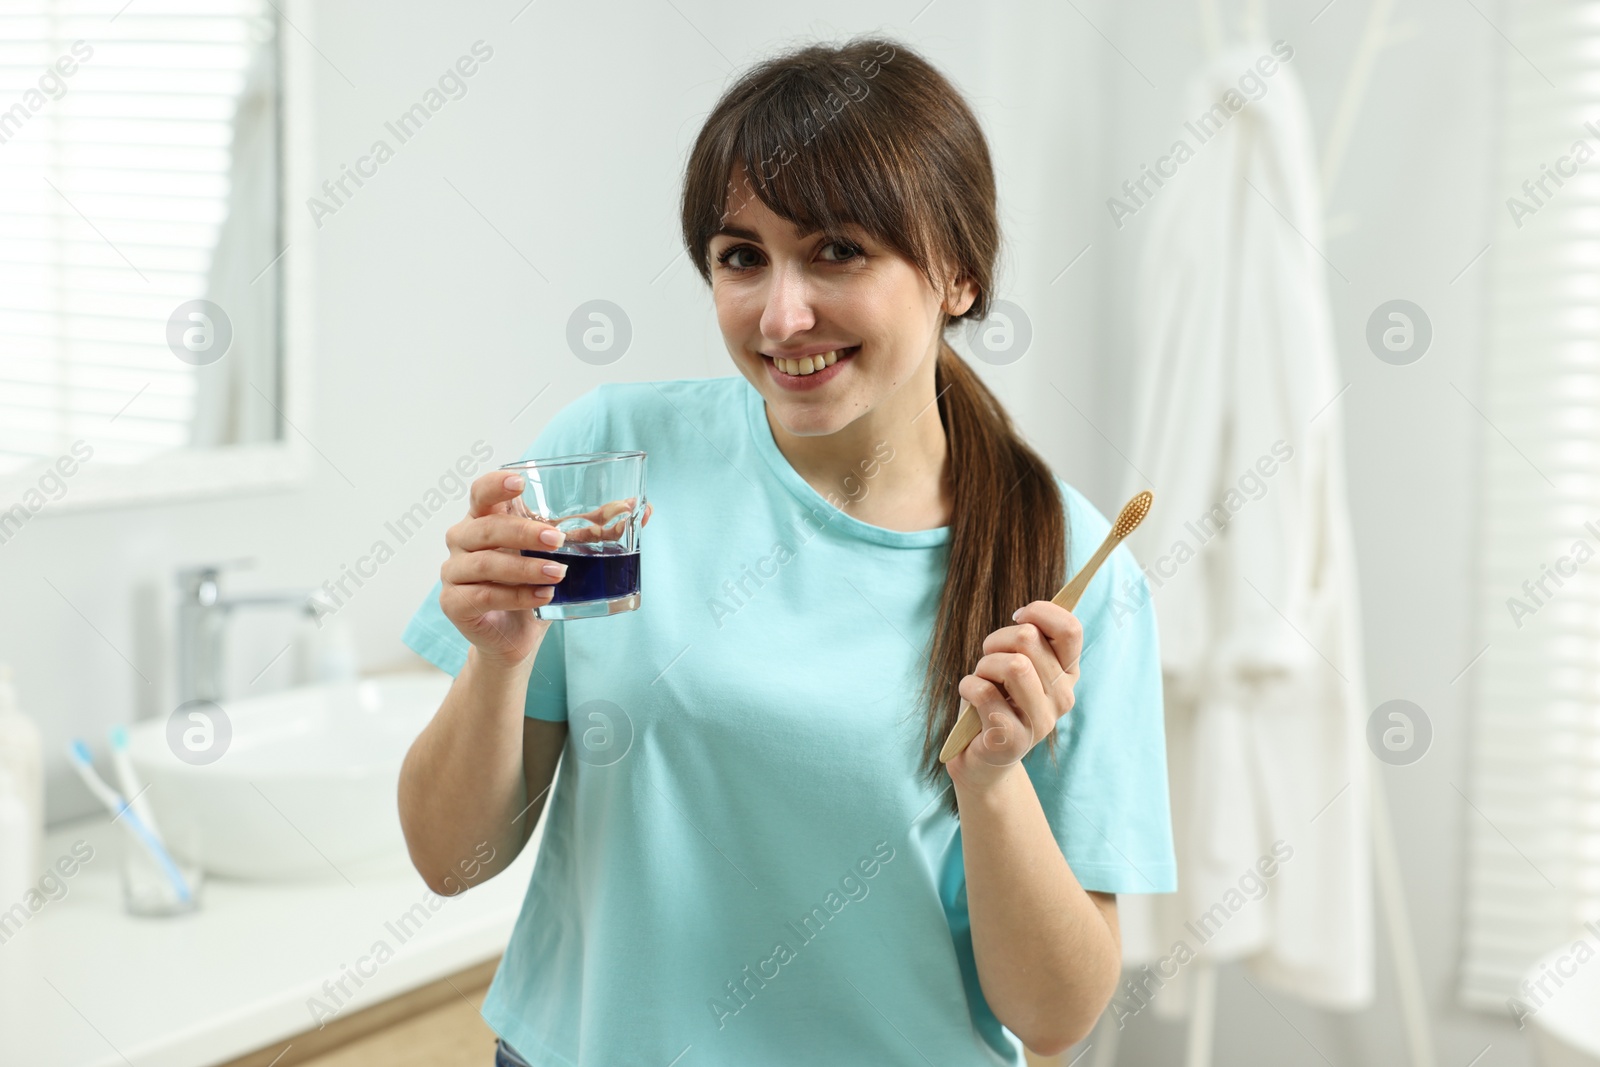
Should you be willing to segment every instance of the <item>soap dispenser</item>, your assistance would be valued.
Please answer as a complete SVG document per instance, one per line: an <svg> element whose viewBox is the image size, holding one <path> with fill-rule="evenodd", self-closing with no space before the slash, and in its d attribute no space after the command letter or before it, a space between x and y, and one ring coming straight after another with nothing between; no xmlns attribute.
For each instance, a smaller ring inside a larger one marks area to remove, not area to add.
<svg viewBox="0 0 1600 1067"><path fill-rule="evenodd" d="M11 792L21 804L28 828L27 841L26 870L37 871L42 868L42 841L44 825L44 811L41 734L34 723L21 711L14 685L12 666L0 662L0 766L6 769Z"/></svg>
<svg viewBox="0 0 1600 1067"><path fill-rule="evenodd" d="M35 861L38 851L38 837L29 812L19 794L14 776L6 765L0 763L0 908L12 908L23 901L38 874L38 865Z"/></svg>

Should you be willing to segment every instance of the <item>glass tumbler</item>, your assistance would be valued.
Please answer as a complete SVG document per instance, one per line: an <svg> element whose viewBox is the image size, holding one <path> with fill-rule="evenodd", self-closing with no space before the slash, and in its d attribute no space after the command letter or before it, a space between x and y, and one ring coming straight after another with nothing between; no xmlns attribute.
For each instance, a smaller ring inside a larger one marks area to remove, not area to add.
<svg viewBox="0 0 1600 1067"><path fill-rule="evenodd" d="M153 846L150 838L120 818L119 867L124 907L129 914L146 917L179 916L195 911L200 907L205 875L200 859L198 827L186 822L163 826L159 844Z"/></svg>
<svg viewBox="0 0 1600 1067"><path fill-rule="evenodd" d="M525 490L511 502L513 512L551 524L565 533L564 545L554 550L521 549L521 554L567 564L566 576L553 585L554 595L550 602L532 610L539 619L562 620L607 616L639 608L641 597L640 537L645 506L645 451L614 451L525 460L504 465L500 469L523 476Z"/></svg>

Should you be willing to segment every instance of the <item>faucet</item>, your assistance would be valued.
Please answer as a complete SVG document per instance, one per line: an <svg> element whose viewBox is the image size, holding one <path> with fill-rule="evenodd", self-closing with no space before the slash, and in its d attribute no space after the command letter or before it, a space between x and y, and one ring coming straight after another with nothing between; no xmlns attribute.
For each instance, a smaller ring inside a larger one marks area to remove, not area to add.
<svg viewBox="0 0 1600 1067"><path fill-rule="evenodd" d="M220 584L222 571L252 566L255 560L246 558L180 568L176 575L179 592L176 633L178 704L194 700L220 700L223 696L221 679L225 622L234 608L263 606L292 606L304 611L313 590L261 591L239 596L224 596Z"/></svg>

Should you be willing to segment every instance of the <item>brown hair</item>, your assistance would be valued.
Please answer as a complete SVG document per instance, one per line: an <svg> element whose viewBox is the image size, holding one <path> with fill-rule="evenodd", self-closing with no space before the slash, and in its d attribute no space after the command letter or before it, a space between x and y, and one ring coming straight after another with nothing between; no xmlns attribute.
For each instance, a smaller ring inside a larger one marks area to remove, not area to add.
<svg viewBox="0 0 1600 1067"><path fill-rule="evenodd" d="M962 96L937 70L900 42L865 36L837 46L811 44L763 61L741 76L718 100L695 141L687 165L681 208L683 236L691 261L710 284L709 241L730 213L731 176L741 164L755 184L736 195L754 195L777 215L805 231L835 232L852 222L911 261L938 291L943 291L943 265L955 265L954 278L971 278L979 295L960 318L981 321L988 316L1000 239L993 172L985 137ZM978 663L987 634L1011 623L1011 612L1030 601L1050 598L1063 583L1068 533L1062 500L1049 466L1020 438L999 401L942 337L953 320L945 313L936 365L936 400L948 441L953 511L948 565L919 698L927 709L922 772L936 789L950 786L938 754L962 703L956 683ZM1046 739L1054 761L1056 733ZM945 805L958 813L952 789Z"/></svg>

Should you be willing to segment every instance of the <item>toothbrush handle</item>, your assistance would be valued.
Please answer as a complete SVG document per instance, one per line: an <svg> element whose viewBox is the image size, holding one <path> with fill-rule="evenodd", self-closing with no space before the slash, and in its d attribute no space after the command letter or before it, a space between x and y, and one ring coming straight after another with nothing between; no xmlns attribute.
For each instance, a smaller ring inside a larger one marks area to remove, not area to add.
<svg viewBox="0 0 1600 1067"><path fill-rule="evenodd" d="M161 867L183 903L190 903L192 898L190 887L165 846L139 817L135 810L129 805L123 809L122 816L126 821L129 829L139 840Z"/></svg>
<svg viewBox="0 0 1600 1067"><path fill-rule="evenodd" d="M152 834L158 838L162 837L157 821L145 795L146 790L140 783L134 770L131 758L125 750L115 747L112 751L112 760L127 806L132 808L149 829Z"/></svg>
<svg viewBox="0 0 1600 1067"><path fill-rule="evenodd" d="M1052 598L1052 602L1070 610L1074 608L1101 565L1123 539L1114 529L1105 539L1094 554L1071 580L1066 583ZM979 715L972 705L963 698L959 708L957 720L941 749L939 760L941 764L948 762L963 751L982 731Z"/></svg>

